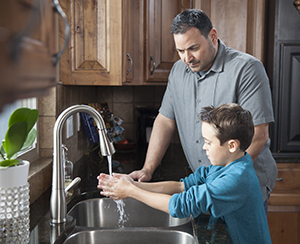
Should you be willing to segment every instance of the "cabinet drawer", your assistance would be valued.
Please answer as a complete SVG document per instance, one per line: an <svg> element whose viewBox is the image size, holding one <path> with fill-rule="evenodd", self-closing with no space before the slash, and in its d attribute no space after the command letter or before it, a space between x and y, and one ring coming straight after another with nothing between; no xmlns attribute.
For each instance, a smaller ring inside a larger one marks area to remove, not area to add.
<svg viewBox="0 0 300 244"><path fill-rule="evenodd" d="M269 204L272 205L300 205L300 164L296 163L279 163L277 164L278 170L278 175L277 179L278 179L272 192L269 200Z"/></svg>
<svg viewBox="0 0 300 244"><path fill-rule="evenodd" d="M278 175L277 179L278 179L275 186L275 189L287 189L291 190L295 189L296 190L300 190L300 164L296 163L279 163L277 164L278 170Z"/></svg>

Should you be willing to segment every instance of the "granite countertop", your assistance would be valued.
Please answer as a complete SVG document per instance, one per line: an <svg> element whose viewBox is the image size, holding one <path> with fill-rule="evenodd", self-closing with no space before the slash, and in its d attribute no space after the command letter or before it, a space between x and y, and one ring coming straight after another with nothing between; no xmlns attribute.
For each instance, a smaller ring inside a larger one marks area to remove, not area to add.
<svg viewBox="0 0 300 244"><path fill-rule="evenodd" d="M92 147L79 161L74 164L74 178L78 176L82 179L81 183L74 189L74 195L68 201L68 212L79 200L86 199L100 197L99 190L97 187L97 175L101 172L108 172L108 168L106 159L99 156L97 147ZM66 235L63 231L71 229L75 226L75 222L69 218L66 224L53 226L50 225L50 213L49 215L51 189L49 188L34 202L30 206L30 244L42 244L55 243L56 238L62 233ZM180 144L172 144L168 150L160 165L154 173L152 181L169 180L178 180L189 174L189 168L181 148ZM199 243L223 243L231 243L228 234L224 227L223 223L219 221L212 226L209 220L209 215L204 214L195 219L194 230L198 237ZM140 169L143 165L146 153L146 147L140 147L130 151L116 152L113 157L113 172L129 173L136 169Z"/></svg>

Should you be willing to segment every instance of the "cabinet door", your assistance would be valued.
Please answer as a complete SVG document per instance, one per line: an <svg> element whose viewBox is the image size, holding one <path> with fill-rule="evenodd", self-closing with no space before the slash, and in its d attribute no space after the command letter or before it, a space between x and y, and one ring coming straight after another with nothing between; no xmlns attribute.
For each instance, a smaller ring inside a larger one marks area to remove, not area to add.
<svg viewBox="0 0 300 244"><path fill-rule="evenodd" d="M268 213L268 221L272 243L275 244L282 244L289 243L300 244L300 236L299 232L300 226L300 206L270 206Z"/></svg>
<svg viewBox="0 0 300 244"><path fill-rule="evenodd" d="M162 0L145 0L145 53L145 81L148 83L161 83L165 84L168 79L169 73L174 63L179 59L174 42L173 37L170 33L171 29L171 25L175 16L183 10L192 6L191 1L185 0L174 0L170 1Z"/></svg>
<svg viewBox="0 0 300 244"><path fill-rule="evenodd" d="M141 28L143 21L142 17L143 15L143 1L137 0L124 0L123 3L123 51L123 85L138 85L143 83L142 78L143 80L143 32Z"/></svg>
<svg viewBox="0 0 300 244"><path fill-rule="evenodd" d="M5 103L11 102L17 99L44 95L48 90L48 88L55 85L56 69L52 59L55 52L55 43L56 37L55 30L54 13L51 0L41 1L28 0L24 1L11 0L9 1L0 1L0 72L1 76L0 81L0 110Z"/></svg>
<svg viewBox="0 0 300 244"><path fill-rule="evenodd" d="M250 54L262 61L264 60L265 21L265 15L266 1L264 0L259 1L255 0L232 0L228 1L220 0L194 0L193 7L203 10L210 18L213 25L216 29L220 38L227 46Z"/></svg>
<svg viewBox="0 0 300 244"><path fill-rule="evenodd" d="M69 46L62 57L60 64L60 80L66 85L122 85L122 0L67 0L61 2L62 7L66 14L70 25L70 39ZM64 40L63 29L64 31L62 20L59 27L60 37L60 46Z"/></svg>
<svg viewBox="0 0 300 244"><path fill-rule="evenodd" d="M270 232L273 244L290 243L300 243L300 236L299 232L300 224L300 184L299 180L300 176L300 163L277 163L278 173L278 179L274 188L270 195L270 199L268 201L269 206L268 209L268 220Z"/></svg>

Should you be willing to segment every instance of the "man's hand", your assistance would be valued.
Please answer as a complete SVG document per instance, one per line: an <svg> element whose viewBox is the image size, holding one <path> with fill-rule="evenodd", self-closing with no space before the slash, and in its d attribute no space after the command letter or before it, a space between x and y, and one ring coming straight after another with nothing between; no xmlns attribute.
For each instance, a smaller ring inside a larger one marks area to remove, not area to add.
<svg viewBox="0 0 300 244"><path fill-rule="evenodd" d="M134 171L129 174L129 175L132 179L137 180L140 182L150 181L152 177L152 175L149 170L143 169L135 171Z"/></svg>

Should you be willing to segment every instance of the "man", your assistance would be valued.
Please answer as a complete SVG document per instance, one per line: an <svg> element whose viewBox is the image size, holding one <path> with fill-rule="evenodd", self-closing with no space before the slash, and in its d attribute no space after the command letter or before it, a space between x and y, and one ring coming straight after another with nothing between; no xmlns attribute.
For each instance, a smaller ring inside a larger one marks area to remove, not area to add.
<svg viewBox="0 0 300 244"><path fill-rule="evenodd" d="M190 9L178 14L174 19L171 32L174 38L176 48L181 59L174 64L169 76L169 80L159 113L154 123L144 167L139 171L135 171L130 174L132 178L141 181L148 181L159 164L170 143L173 134L177 126L184 153L193 172L201 165L207 166L210 164L203 150L197 150L203 142L200 129L201 121L195 116L201 112L202 107L212 106L216 107L226 103L237 103L245 109L249 110L253 117L255 128L254 136L251 144L247 151L253 160L256 173L259 179L266 211L267 213L267 202L270 192L274 187L277 175L276 163L269 149L270 143L268 131L269 123L274 122L271 95L268 78L261 62L250 55L229 48L220 40L207 15L201 10Z"/></svg>

